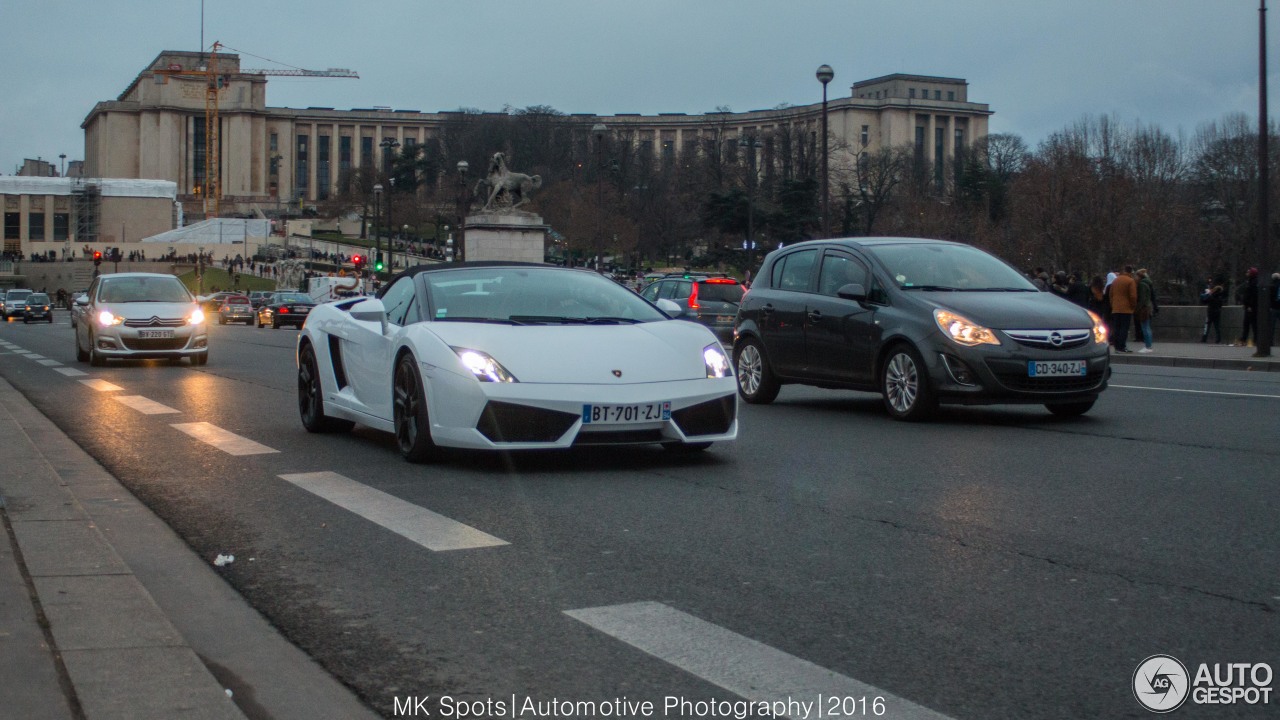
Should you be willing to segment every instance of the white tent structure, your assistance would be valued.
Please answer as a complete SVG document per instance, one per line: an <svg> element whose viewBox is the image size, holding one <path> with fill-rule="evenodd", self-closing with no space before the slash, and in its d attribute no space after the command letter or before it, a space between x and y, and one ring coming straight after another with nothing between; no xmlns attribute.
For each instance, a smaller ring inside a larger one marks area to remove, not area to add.
<svg viewBox="0 0 1280 720"><path fill-rule="evenodd" d="M270 221L265 219L213 218L146 238L139 242L174 245L195 245L208 247L217 245L234 244L260 244L270 236Z"/></svg>

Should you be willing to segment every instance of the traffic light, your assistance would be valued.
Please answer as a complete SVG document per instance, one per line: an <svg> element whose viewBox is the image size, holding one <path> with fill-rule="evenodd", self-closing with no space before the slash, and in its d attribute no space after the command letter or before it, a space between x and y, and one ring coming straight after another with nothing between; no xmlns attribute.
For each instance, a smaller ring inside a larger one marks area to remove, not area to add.
<svg viewBox="0 0 1280 720"><path fill-rule="evenodd" d="M374 267L376 272L383 272L384 266L381 252L378 252L376 256Z"/></svg>
<svg viewBox="0 0 1280 720"><path fill-rule="evenodd" d="M93 262L95 266L100 266L102 261L102 253L99 251L93 251Z"/></svg>
<svg viewBox="0 0 1280 720"><path fill-rule="evenodd" d="M364 261L363 257L359 255L354 255L352 258L352 262L355 270L358 271L362 270Z"/></svg>

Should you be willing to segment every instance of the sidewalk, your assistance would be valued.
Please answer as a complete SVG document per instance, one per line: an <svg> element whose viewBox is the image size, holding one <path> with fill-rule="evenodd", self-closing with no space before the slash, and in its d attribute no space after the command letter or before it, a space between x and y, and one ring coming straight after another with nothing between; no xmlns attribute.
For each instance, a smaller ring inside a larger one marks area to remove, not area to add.
<svg viewBox="0 0 1280 720"><path fill-rule="evenodd" d="M323 718L377 718L355 696L282 636L219 577L209 560L199 556L6 381L0 382L0 591L0 716L27 720L106 719L277 720Z"/></svg>
<svg viewBox="0 0 1280 720"><path fill-rule="evenodd" d="M8 383L0 381L0 529L0 715L29 720L102 719L260 719L375 718L374 714L309 658L282 637L174 533ZM1280 357L1253 358L1254 349L1192 343L1157 343L1150 354L1111 354L1114 364L1168 366L1280 372Z"/></svg>
<svg viewBox="0 0 1280 720"><path fill-rule="evenodd" d="M1253 358L1256 349L1252 347L1235 347L1194 342L1153 342L1152 352L1148 354L1137 352L1143 347L1142 343L1129 340L1128 347L1131 353L1116 353L1113 348L1111 356L1112 363L1118 365L1147 365L1270 372L1280 372L1280 347L1272 346L1270 358Z"/></svg>

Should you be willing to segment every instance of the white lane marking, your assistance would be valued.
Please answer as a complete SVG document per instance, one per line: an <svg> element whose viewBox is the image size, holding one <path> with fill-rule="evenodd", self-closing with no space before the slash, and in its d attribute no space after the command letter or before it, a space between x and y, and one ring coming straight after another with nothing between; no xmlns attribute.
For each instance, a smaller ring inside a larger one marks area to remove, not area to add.
<svg viewBox="0 0 1280 720"><path fill-rule="evenodd" d="M52 367L60 366L63 364L61 362L56 360L50 359L42 359L37 362L43 366Z"/></svg>
<svg viewBox="0 0 1280 720"><path fill-rule="evenodd" d="M26 357L33 360L40 360L45 359L44 356L31 352L26 353Z"/></svg>
<svg viewBox="0 0 1280 720"><path fill-rule="evenodd" d="M1113 388L1147 390L1213 395L1243 397L1257 398L1280 399L1280 395L1258 394L1197 390L1189 389L1167 388L1108 384L1108 387Z"/></svg>
<svg viewBox="0 0 1280 720"><path fill-rule="evenodd" d="M121 387L100 379L95 378L93 379L85 379L79 381L92 389L102 392L118 391L123 389Z"/></svg>
<svg viewBox="0 0 1280 720"><path fill-rule="evenodd" d="M885 717L916 720L949 720L946 716L870 685L834 672L657 602L639 602L628 604L564 611L571 617L702 679L754 702L816 702L818 698L883 697L886 711ZM793 717L805 717L804 707L797 708L794 703L786 707ZM818 717L816 706L806 716Z"/></svg>
<svg viewBox="0 0 1280 720"><path fill-rule="evenodd" d="M170 426L229 454L237 456L276 453L280 451L265 446L230 432L206 422L174 424Z"/></svg>
<svg viewBox="0 0 1280 720"><path fill-rule="evenodd" d="M173 413L180 413L180 411L149 399L143 396L135 395L127 396L115 395L111 397L118 402L146 415Z"/></svg>
<svg viewBox="0 0 1280 720"><path fill-rule="evenodd" d="M88 374L78 369L73 368L61 367L54 370L69 377L82 376Z"/></svg>
<svg viewBox="0 0 1280 720"><path fill-rule="evenodd" d="M350 479L337 473L319 472L279 475L283 479L328 501L392 531L432 551L447 551L508 545L509 543L479 530Z"/></svg>

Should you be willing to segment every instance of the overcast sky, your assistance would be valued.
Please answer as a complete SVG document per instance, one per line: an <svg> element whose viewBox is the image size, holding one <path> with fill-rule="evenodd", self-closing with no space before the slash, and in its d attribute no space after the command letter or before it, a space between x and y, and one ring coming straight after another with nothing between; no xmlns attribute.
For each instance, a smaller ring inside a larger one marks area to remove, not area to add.
<svg viewBox="0 0 1280 720"><path fill-rule="evenodd" d="M357 70L361 80L270 78L267 104L277 107L390 107L428 111L546 105L567 113L702 113L723 106L738 111L807 104L822 97L814 72L824 62L836 69L830 96L847 96L853 82L896 72L965 78L971 100L992 107L991 131L1017 133L1033 145L1085 115L1113 114L1126 124L1140 121L1190 135L1200 124L1232 112L1257 113L1257 0L442 0L204 0L204 40L293 66L315 69L339 67ZM84 142L80 124L97 101L112 100L162 50L196 50L201 44L201 0L0 0L0 174L12 174L25 157L82 159ZM1273 0L1268 22L1270 98L1280 97L1279 2ZM243 67L281 67L258 58L242 56ZM1280 120L1275 101L1268 114Z"/></svg>

